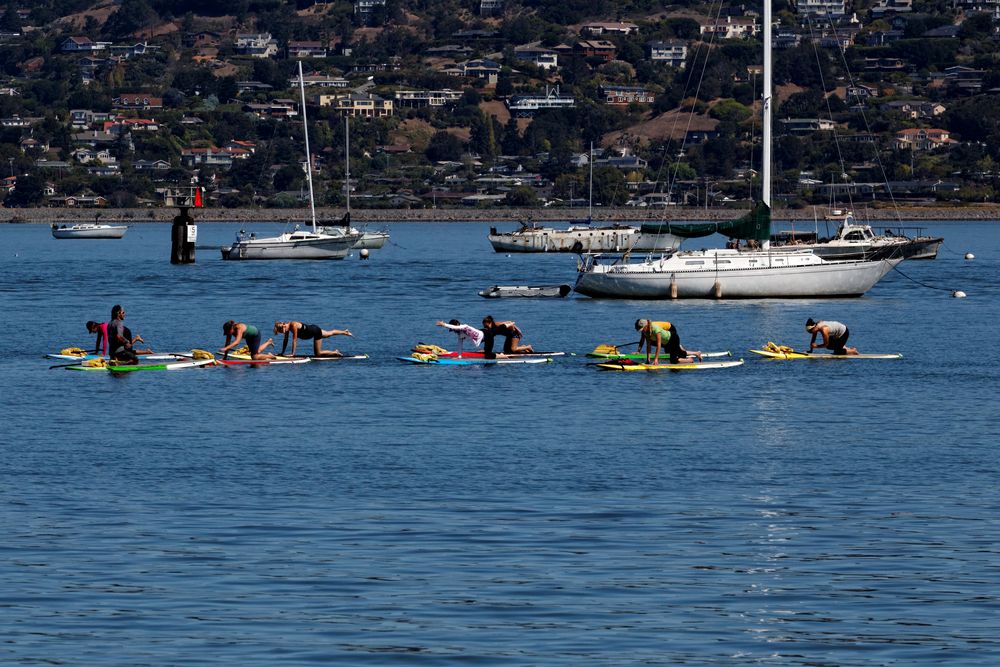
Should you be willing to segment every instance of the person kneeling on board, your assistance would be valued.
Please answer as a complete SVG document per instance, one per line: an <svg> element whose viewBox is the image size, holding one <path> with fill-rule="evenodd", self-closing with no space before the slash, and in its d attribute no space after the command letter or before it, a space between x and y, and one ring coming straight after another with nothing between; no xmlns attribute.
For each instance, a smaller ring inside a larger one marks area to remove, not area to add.
<svg viewBox="0 0 1000 667"><path fill-rule="evenodd" d="M821 347L830 350L836 355L858 355L857 348L845 346L850 334L848 327L842 323L835 321L815 321L810 317L806 324L806 331L812 334L809 347L810 351ZM822 335L822 345L816 345L816 338Z"/></svg>
<svg viewBox="0 0 1000 667"><path fill-rule="evenodd" d="M458 319L453 319L448 322L440 321L436 322L437 326L444 327L456 333L458 339L457 354L459 358L463 358L463 345L466 340L472 343L473 348L478 348L483 341L485 336L484 332L470 325L461 323Z"/></svg>
<svg viewBox="0 0 1000 667"><path fill-rule="evenodd" d="M133 337L131 331L124 325L125 311L121 305L116 304L112 309L110 321L107 325L107 331L106 338L110 359L119 362L138 363L138 353L149 353L149 350L134 350L134 342L143 342L140 336Z"/></svg>
<svg viewBox="0 0 1000 667"><path fill-rule="evenodd" d="M226 345L218 350L225 355L245 340L250 356L252 360L270 360L276 358L275 354L262 352L269 346L273 344L273 339L269 338L262 346L260 332L256 326L230 320L223 324L223 331L226 337Z"/></svg>
<svg viewBox="0 0 1000 667"><path fill-rule="evenodd" d="M496 322L492 316L488 315L483 319L484 349L484 358L493 359L497 356L493 351L495 336L504 336L503 354L526 354L535 352L530 344L521 345L519 341L523 338L523 334L514 321Z"/></svg>
<svg viewBox="0 0 1000 667"><path fill-rule="evenodd" d="M646 363L650 363L650 355L655 346L653 365L659 365L661 348L667 353L671 364L695 362L695 358L700 362L703 354L699 351L689 351L681 346L678 332L672 323L665 321L653 321L646 319L638 319L635 323L635 328L640 334L639 346L636 353L642 352L644 344L646 348Z"/></svg>
<svg viewBox="0 0 1000 667"><path fill-rule="evenodd" d="M86 324L87 331L92 334L96 334L96 339L94 355L108 356L108 340L107 335L109 322L100 323L93 321L88 321Z"/></svg>
<svg viewBox="0 0 1000 667"><path fill-rule="evenodd" d="M289 335L292 339L292 356L296 356L297 340L313 340L313 356L320 357L340 357L344 355L338 350L322 350L322 340L336 335L354 336L349 330L342 330L334 329L326 330L314 324L306 324L296 321L279 321L274 324L274 334L284 334L283 346L279 355L284 355L288 345Z"/></svg>

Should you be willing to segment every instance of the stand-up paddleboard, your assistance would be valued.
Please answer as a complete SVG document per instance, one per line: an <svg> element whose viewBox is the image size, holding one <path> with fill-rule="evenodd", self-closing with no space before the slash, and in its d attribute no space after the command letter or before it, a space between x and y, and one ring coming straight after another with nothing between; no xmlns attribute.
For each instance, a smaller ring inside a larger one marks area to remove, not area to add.
<svg viewBox="0 0 1000 667"><path fill-rule="evenodd" d="M811 354L803 352L793 351L781 351L761 350L751 349L750 352L769 359L775 359L788 360L797 359L820 360L850 360L873 359L899 359L903 357L901 353L877 354L840 355L828 353L815 353Z"/></svg>
<svg viewBox="0 0 1000 667"><path fill-rule="evenodd" d="M586 353L586 357L614 360L622 360L645 361L646 357L646 353L606 353L594 351ZM702 352L702 358L709 358L732 357L731 351L708 352Z"/></svg>
<svg viewBox="0 0 1000 667"><path fill-rule="evenodd" d="M359 354L357 355L343 355L339 356L323 355L319 356L307 355L297 355L293 357L286 357L293 359L307 359L313 361L336 361L359 360L369 359L369 354Z"/></svg>
<svg viewBox="0 0 1000 667"><path fill-rule="evenodd" d="M535 358L547 358L561 356L565 356L567 353L559 351L560 352L551 352L533 353L517 354L516 357ZM485 358L485 353L481 351L463 351L461 359L478 359ZM435 356L442 359L451 359L458 358L458 351L445 351L443 352L434 352ZM414 352L421 352L421 348L417 347L412 350Z"/></svg>
<svg viewBox="0 0 1000 667"><path fill-rule="evenodd" d="M550 357L542 358L535 357L521 358L525 355L517 355L517 357L508 357L491 359L481 358L450 358L422 359L414 357L396 357L400 360L415 364L430 365L486 365L509 364L533 364L550 363L554 360Z"/></svg>
<svg viewBox="0 0 1000 667"><path fill-rule="evenodd" d="M109 359L109 357L91 354L79 355L72 355L55 353L45 354L46 358L58 360L75 361L84 361L96 359ZM174 353L157 353L159 354L137 355L140 360L147 361L169 361L189 358L189 355Z"/></svg>
<svg viewBox="0 0 1000 667"><path fill-rule="evenodd" d="M308 357L280 357L276 359L269 359L253 360L249 356L239 355L240 356L230 355L230 357L225 359L219 359L218 363L228 366L257 366L298 364L308 363L313 360Z"/></svg>
<svg viewBox="0 0 1000 667"><path fill-rule="evenodd" d="M617 371L678 371L719 369L735 367L744 364L743 358L738 360L680 363L675 364L663 363L657 365L633 362L629 360L611 361L595 364L599 369Z"/></svg>
<svg viewBox="0 0 1000 667"><path fill-rule="evenodd" d="M122 373L126 372L149 371L168 371L215 365L216 361L212 359L202 359L198 360L178 361L157 364L120 365L98 366L88 366L84 365L68 366L66 370L109 372Z"/></svg>

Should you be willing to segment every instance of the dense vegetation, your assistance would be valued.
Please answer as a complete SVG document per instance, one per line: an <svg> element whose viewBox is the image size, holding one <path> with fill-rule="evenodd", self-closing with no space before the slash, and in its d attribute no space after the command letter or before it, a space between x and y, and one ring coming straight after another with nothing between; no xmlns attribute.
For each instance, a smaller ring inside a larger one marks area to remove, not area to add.
<svg viewBox="0 0 1000 667"><path fill-rule="evenodd" d="M600 163L594 174L596 203L622 204L652 190L676 189L677 195L737 199L749 197L759 156L760 39L709 39L699 31L720 6L647 0L508 0L500 14L483 17L478 0L389 0L363 18L349 2L314 3L310 0L241 0L216 4L187 0L123 0L115 6L82 0L37 0L21 11L11 3L0 17L0 75L8 92L0 97L0 157L11 169L4 206L29 206L81 194L101 196L111 205L160 204L164 190L198 181L219 205L297 206L304 182L302 128L297 118L260 117L248 105L299 96L291 84L298 63L285 52L289 40L310 40L329 47L326 57L305 59L306 70L349 79L351 86L390 99L397 89L463 90L458 101L441 107L399 108L384 118L353 118L350 124L353 189L361 206L420 206L447 201L446 193L506 193L509 204L583 196L589 175L578 157L593 143L605 158L623 153L641 160L626 167ZM1000 157L1000 60L996 57L997 26L989 14L961 13L942 3L916 3L914 13L878 15L859 5L860 30L846 50L815 43L839 30L794 13L788 4L775 4L782 29L798 34L800 42L775 51L776 119L830 119L837 129L802 133L776 129L777 190L793 205L827 198L820 184L889 180L909 183L924 196L967 201L992 200L998 186L996 164ZM320 164L320 202L342 204L345 138L341 116L332 107L310 107L310 140ZM103 126L70 127L71 109L156 119L157 129L124 131L97 146L80 134ZM503 105L512 95L541 92L553 85L576 100L574 108L542 111L529 118L512 118ZM62 46L71 35L123 47L144 42L156 47L142 54L110 59L110 48L95 53L67 52ZM443 64L487 56L501 67L495 82L443 73ZM234 140L254 146L225 165L192 164L184 157L194 149L221 149ZM689 51L683 68L650 60L649 42L684 39ZM274 38L278 52L262 59L238 52L236 34L267 31ZM602 88L611 85L640 87L655 94L652 104L606 105ZM942 129L951 137L937 145L901 147L895 135L906 128ZM548 70L517 55L514 46L534 43L559 50L559 67ZM578 23L624 21L637 25L635 34L581 35ZM115 100L131 92L162 99L162 109L117 110ZM611 61L570 48L582 39L604 39L616 47ZM694 117L710 130L696 138L670 129ZM432 53L440 46L462 47L462 55L447 60ZM942 106L918 113L893 102ZM155 171L136 167L160 159L170 166ZM76 154L80 148L107 151L107 158ZM249 80L271 88L240 89ZM203 59L205 44L217 52Z"/></svg>

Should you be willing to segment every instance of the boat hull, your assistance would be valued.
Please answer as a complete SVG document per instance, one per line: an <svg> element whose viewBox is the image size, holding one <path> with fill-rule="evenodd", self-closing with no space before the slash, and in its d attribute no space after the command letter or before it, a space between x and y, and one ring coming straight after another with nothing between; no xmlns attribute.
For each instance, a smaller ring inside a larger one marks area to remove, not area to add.
<svg viewBox="0 0 1000 667"><path fill-rule="evenodd" d="M52 234L55 239L121 239L125 234L128 228L127 226L103 225L89 225L85 226L76 225L68 227L52 227Z"/></svg>
<svg viewBox="0 0 1000 667"><path fill-rule="evenodd" d="M389 238L388 232L364 232L362 238L353 247L357 249L382 249Z"/></svg>
<svg viewBox="0 0 1000 667"><path fill-rule="evenodd" d="M486 298L509 298L513 297L532 298L544 297L549 298L554 298L565 297L572 291L572 287L568 285L548 285L544 286L494 286L490 288L479 292L480 296Z"/></svg>
<svg viewBox="0 0 1000 667"><path fill-rule="evenodd" d="M598 252L623 252L629 250L637 252L659 252L673 250L680 246L681 239L673 235L642 234L637 227L616 227L592 228L562 230L550 228L527 229L509 233L488 234L488 239L496 252L513 253L571 252L575 253Z"/></svg>
<svg viewBox="0 0 1000 667"><path fill-rule="evenodd" d="M256 260L311 259L315 260L342 259L348 255L355 241L354 238L345 237L319 240L285 241L269 241L265 239L237 242L230 247L221 249L223 258L227 260Z"/></svg>
<svg viewBox="0 0 1000 667"><path fill-rule="evenodd" d="M723 255L717 256L682 253L668 258L633 264L582 267L575 286L576 292L593 297L639 299L703 298L724 299L848 297L862 296L902 259L867 261L828 262L815 256L812 260L799 258L799 265L790 257L777 253L761 253L756 266L748 266L749 259ZM734 268L724 268L734 264L743 264Z"/></svg>

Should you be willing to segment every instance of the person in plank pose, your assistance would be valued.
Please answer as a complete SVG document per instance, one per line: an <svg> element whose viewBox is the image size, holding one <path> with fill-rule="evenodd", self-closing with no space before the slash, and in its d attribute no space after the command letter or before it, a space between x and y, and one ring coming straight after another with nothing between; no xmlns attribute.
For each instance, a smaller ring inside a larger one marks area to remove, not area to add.
<svg viewBox="0 0 1000 667"><path fill-rule="evenodd" d="M453 319L448 322L440 321L436 322L437 326L444 327L456 333L458 339L457 356L463 358L463 345L466 340L472 343L473 348L478 348L483 341L485 336L484 332L470 325L461 323L458 319Z"/></svg>
<svg viewBox="0 0 1000 667"><path fill-rule="evenodd" d="M634 326L641 336L636 353L642 352L644 345L646 349L646 363L650 363L650 356L655 346L655 353L653 357L653 365L658 365L661 349L668 353L671 364L684 363L689 363L702 360L702 353L698 351L689 351L681 346L679 335L676 328L671 322L663 321L654 321L646 319L637 319Z"/></svg>
<svg viewBox="0 0 1000 667"><path fill-rule="evenodd" d="M94 321L88 321L86 324L87 331L92 334L96 334L96 340L94 354L97 355L108 356L108 322L99 323Z"/></svg>
<svg viewBox="0 0 1000 667"><path fill-rule="evenodd" d="M520 345L523 334L514 321L496 322L492 316L488 315L482 320L484 339L484 356L489 359L495 359L496 355L493 351L495 336L504 336L503 354L526 354L535 352L530 344Z"/></svg>
<svg viewBox="0 0 1000 667"><path fill-rule="evenodd" d="M337 335L354 336L348 329L341 330L335 329L326 330L314 324L306 324L296 321L279 321L274 324L274 334L284 334L283 346L279 356L284 355L288 345L290 335L292 340L292 356L296 356L297 340L313 340L313 356L320 357L340 357L344 355L338 350L322 350L322 340Z"/></svg>
<svg viewBox="0 0 1000 667"><path fill-rule="evenodd" d="M806 331L811 334L811 338L809 347L810 351L821 347L830 350L836 355L858 355L857 348L845 346L850 334L848 327L842 323L835 321L815 321L810 317L806 324ZM816 345L817 336L822 336L822 344Z"/></svg>
<svg viewBox="0 0 1000 667"><path fill-rule="evenodd" d="M274 343L272 337L262 344L260 330L256 326L230 320L223 324L223 332L226 337L226 345L218 350L219 352L225 354L236 347L245 340L252 360L271 360L277 356L272 353L262 351Z"/></svg>

